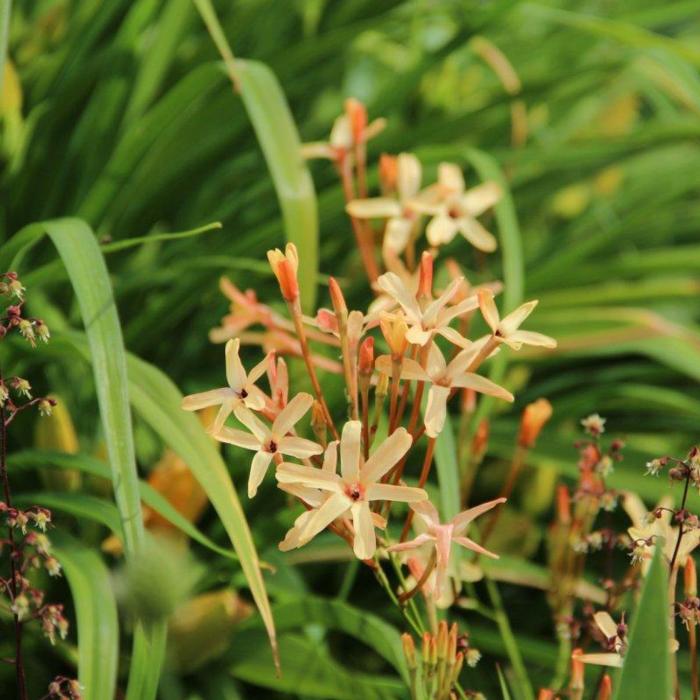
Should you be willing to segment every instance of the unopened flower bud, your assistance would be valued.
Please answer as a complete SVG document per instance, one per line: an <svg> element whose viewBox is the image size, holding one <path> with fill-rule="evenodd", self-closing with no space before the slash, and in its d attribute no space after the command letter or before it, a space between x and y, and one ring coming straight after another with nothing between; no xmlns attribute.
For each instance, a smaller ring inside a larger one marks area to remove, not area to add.
<svg viewBox="0 0 700 700"><path fill-rule="evenodd" d="M417 668L415 648L414 640L410 634L405 633L401 635L403 650L409 670L414 670Z"/></svg>
<svg viewBox="0 0 700 700"><path fill-rule="evenodd" d="M392 194L396 189L398 173L398 162L397 157L387 154L381 154L379 161L379 178L383 195Z"/></svg>
<svg viewBox="0 0 700 700"><path fill-rule="evenodd" d="M405 335L408 331L408 326L402 316L397 316L383 315L380 319L380 328L385 339L391 351L393 359L398 359L403 356L408 346L408 342Z"/></svg>
<svg viewBox="0 0 700 700"><path fill-rule="evenodd" d="M581 661L580 657L583 653L583 649L577 648L573 651L571 658L570 691L580 691L584 689L584 672L585 670L583 661Z"/></svg>
<svg viewBox="0 0 700 700"><path fill-rule="evenodd" d="M419 279L418 292L417 296L429 298L432 297L433 281L434 258L429 252L425 251L421 256L419 272Z"/></svg>
<svg viewBox="0 0 700 700"><path fill-rule="evenodd" d="M10 607L14 615L21 621L26 617L30 609L30 604L29 600L25 594L21 593L14 597L14 599Z"/></svg>
<svg viewBox="0 0 700 700"><path fill-rule="evenodd" d="M361 344L359 350L359 372L361 376L370 376L374 368L374 337L368 336Z"/></svg>
<svg viewBox="0 0 700 700"><path fill-rule="evenodd" d="M697 597L697 572L693 557L687 557L684 572L684 592L687 597Z"/></svg>
<svg viewBox="0 0 700 700"><path fill-rule="evenodd" d="M544 426L549 420L552 414L552 407L550 403L547 399L541 398L536 401L527 405L524 410L522 415L518 440L519 446L530 449L534 446L538 436Z"/></svg>
<svg viewBox="0 0 700 700"><path fill-rule="evenodd" d="M298 253L296 247L293 243L288 243L284 253L278 249L268 251L267 256L274 274L278 281L282 295L286 301L293 302L297 300L299 296L299 289L297 276L298 264Z"/></svg>
<svg viewBox="0 0 700 700"><path fill-rule="evenodd" d="M481 460L487 450L490 431L490 422L485 418L480 421L478 425L472 441L472 450L471 450L475 460Z"/></svg>
<svg viewBox="0 0 700 700"><path fill-rule="evenodd" d="M350 125L353 141L357 144L363 143L366 139L366 131L368 119L366 107L362 102L354 98L348 98L345 102L345 109Z"/></svg>
<svg viewBox="0 0 700 700"><path fill-rule="evenodd" d="M571 500L569 490L566 485L561 484L557 487L556 498L556 505L557 521L562 525L569 525L571 522Z"/></svg>
<svg viewBox="0 0 700 700"><path fill-rule="evenodd" d="M338 317L342 317L346 316L348 312L348 308L341 289L337 281L334 277L330 277L328 285L332 304L335 312Z"/></svg>
<svg viewBox="0 0 700 700"><path fill-rule="evenodd" d="M611 700L612 696L612 680L609 674L605 674L601 680L599 687L598 693L597 700Z"/></svg>

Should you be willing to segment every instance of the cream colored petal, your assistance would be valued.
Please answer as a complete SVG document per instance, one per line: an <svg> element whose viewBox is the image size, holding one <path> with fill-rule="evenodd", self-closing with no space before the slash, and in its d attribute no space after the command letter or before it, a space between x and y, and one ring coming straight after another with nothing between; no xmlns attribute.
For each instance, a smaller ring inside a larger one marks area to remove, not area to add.
<svg viewBox="0 0 700 700"><path fill-rule="evenodd" d="M426 533L418 535L415 539L409 541L392 545L386 548L388 552L401 552L419 548L428 543L433 541L433 537Z"/></svg>
<svg viewBox="0 0 700 700"><path fill-rule="evenodd" d="M261 441L251 434L238 429L230 428L224 426L217 432L212 434L216 440L241 447L246 449L258 451L261 446Z"/></svg>
<svg viewBox="0 0 700 700"><path fill-rule="evenodd" d="M243 406L239 405L234 410L236 418L248 428L253 433L260 443L265 443L271 438L271 431L253 412Z"/></svg>
<svg viewBox="0 0 700 700"><path fill-rule="evenodd" d="M440 325L445 325L451 321L452 319L460 317L465 314L473 311L479 308L479 301L477 295L473 295L444 310L439 315Z"/></svg>
<svg viewBox="0 0 700 700"><path fill-rule="evenodd" d="M280 551L289 551L300 546L300 536L303 529L315 512L314 510L309 510L301 514L295 521L294 525L287 533L283 541L278 544Z"/></svg>
<svg viewBox="0 0 700 700"><path fill-rule="evenodd" d="M508 336L515 332L532 312L538 303L538 300L532 300L523 304L502 319L500 325L501 335Z"/></svg>
<svg viewBox="0 0 700 700"><path fill-rule="evenodd" d="M312 517L307 520L300 534L299 541L303 545L323 530L335 520L348 510L348 500L343 494L334 494L324 502L322 506L315 511Z"/></svg>
<svg viewBox="0 0 700 700"><path fill-rule="evenodd" d="M467 191L461 199L460 203L462 208L474 217L478 216L492 207L502 198L502 189L496 182L490 181L474 187Z"/></svg>
<svg viewBox="0 0 700 700"><path fill-rule="evenodd" d="M258 451L253 458L248 484L248 497L252 498L256 495L258 488L266 473L272 459L272 454L264 451Z"/></svg>
<svg viewBox="0 0 700 700"><path fill-rule="evenodd" d="M499 559L498 555L486 549L469 538L464 536L454 536L453 541L463 547L475 552L489 557L495 559Z"/></svg>
<svg viewBox="0 0 700 700"><path fill-rule="evenodd" d="M477 293L480 309L483 317L489 327L494 334L498 330L500 322L500 318L498 310L495 304L492 292L486 289L480 289Z"/></svg>
<svg viewBox="0 0 700 700"><path fill-rule="evenodd" d="M647 526L646 519L649 512L641 498L636 493L629 491L624 491L622 494L621 505L635 526L640 527Z"/></svg>
<svg viewBox="0 0 700 700"><path fill-rule="evenodd" d="M337 475L315 468L284 462L277 467L276 474L277 480L282 484L295 484L305 486L311 488L317 488L327 491L338 493L342 493L342 482Z"/></svg>
<svg viewBox="0 0 700 700"><path fill-rule="evenodd" d="M443 337L456 346L462 348L466 348L471 345L470 341L465 338L455 329L448 326L442 326L437 329L436 333Z"/></svg>
<svg viewBox="0 0 700 700"><path fill-rule="evenodd" d="M212 406L219 405L234 397L230 389L226 387L207 391L190 395L183 398L181 405L182 409L190 411L198 410Z"/></svg>
<svg viewBox="0 0 700 700"><path fill-rule="evenodd" d="M414 223L411 219L396 216L388 220L383 242L383 250L385 255L387 254L400 255L404 250L409 240Z"/></svg>
<svg viewBox="0 0 700 700"><path fill-rule="evenodd" d="M469 524L478 517L488 511L500 504L505 503L507 499L502 497L484 503L461 512L452 519L452 523L454 527L455 534L460 534L465 531Z"/></svg>
<svg viewBox="0 0 700 700"><path fill-rule="evenodd" d="M332 147L327 142L309 142L301 146L300 150L302 158L307 159L335 159L335 153Z"/></svg>
<svg viewBox="0 0 700 700"><path fill-rule="evenodd" d="M445 594L448 581L447 575L451 551L452 535L452 528L449 526L439 526L434 531L436 542L436 584L434 594L436 598L440 598Z"/></svg>
<svg viewBox="0 0 700 700"><path fill-rule="evenodd" d="M457 220L459 230L466 240L479 250L488 253L495 251L497 248L497 240L479 221L473 218L464 216Z"/></svg>
<svg viewBox="0 0 700 700"><path fill-rule="evenodd" d="M553 348L557 347L557 342L555 339L540 333L529 331L518 330L510 334L509 339L513 342L538 347Z"/></svg>
<svg viewBox="0 0 700 700"><path fill-rule="evenodd" d="M356 420L346 422L342 430L342 434L340 444L340 451L341 473L344 479L350 482L354 482L358 480L359 476L361 449L361 422Z"/></svg>
<svg viewBox="0 0 700 700"><path fill-rule="evenodd" d="M339 441L336 440L329 442L324 453L322 469L326 472L332 474L336 474Z"/></svg>
<svg viewBox="0 0 700 700"><path fill-rule="evenodd" d="M426 237L431 246L438 247L442 245L447 244L453 240L458 230L458 224L454 219L445 214L441 213L433 217L428 224L426 228Z"/></svg>
<svg viewBox="0 0 700 700"><path fill-rule="evenodd" d="M262 410L265 406L266 401L264 393L257 387L249 384L247 390L247 396L242 401L245 406L251 410L258 411Z"/></svg>
<svg viewBox="0 0 700 700"><path fill-rule="evenodd" d="M412 503L410 507L429 528L441 525L440 524L440 518L437 509L431 501L426 499L424 500Z"/></svg>
<svg viewBox="0 0 700 700"><path fill-rule="evenodd" d="M378 480L394 466L408 451L412 443L412 436L402 427L400 427L384 440L368 459L361 471L360 479L363 484L368 485Z"/></svg>
<svg viewBox="0 0 700 700"><path fill-rule="evenodd" d="M379 277L377 281L377 286L383 291L398 302L405 312L412 323L418 322L421 317L421 312L417 302L415 296L411 294L399 276L392 272L387 272Z"/></svg>
<svg viewBox="0 0 700 700"><path fill-rule="evenodd" d="M422 170L420 162L415 155L408 153L400 153L397 159L397 190L401 199L404 200L413 197L418 193L421 184Z"/></svg>
<svg viewBox="0 0 700 700"><path fill-rule="evenodd" d="M354 553L360 559L364 560L372 558L376 550L376 536L370 510L369 505L366 501L361 501L354 504L351 508L355 532L354 541Z"/></svg>
<svg viewBox="0 0 700 700"><path fill-rule="evenodd" d="M482 340L470 343L467 347L459 352L448 364L445 372L445 376L450 383L456 377L464 373L484 347Z"/></svg>
<svg viewBox="0 0 700 700"><path fill-rule="evenodd" d="M446 290L436 299L427 306L423 314L424 325L430 326L435 324L440 313L444 308L459 291L464 280L461 276L451 281Z"/></svg>
<svg viewBox="0 0 700 700"><path fill-rule="evenodd" d="M301 459L305 459L313 455L321 454L323 450L322 446L310 440L294 436L283 436L277 444L277 449L282 454L292 456Z"/></svg>
<svg viewBox="0 0 700 700"><path fill-rule="evenodd" d="M452 386L462 388L472 389L474 391L496 397L509 402L513 402L514 398L510 392L486 378L475 373L465 373L452 379Z"/></svg>
<svg viewBox="0 0 700 700"><path fill-rule="evenodd" d="M422 347L431 340L433 333L432 331L424 330L419 323L411 327L406 334L405 337L408 342Z"/></svg>
<svg viewBox="0 0 700 700"><path fill-rule="evenodd" d="M617 625L607 611L599 611L594 614L594 620L599 629L608 639L615 638L617 635Z"/></svg>
<svg viewBox="0 0 700 700"><path fill-rule="evenodd" d="M226 421L233 411L233 402L229 401L225 401L221 406L213 423L209 429L209 433L215 434L219 433Z"/></svg>
<svg viewBox="0 0 700 700"><path fill-rule="evenodd" d="M275 420L272 427L272 431L275 435L280 437L288 433L291 429L307 412L311 407L313 403L313 397L307 393L299 393L290 401L280 413Z"/></svg>
<svg viewBox="0 0 700 700"><path fill-rule="evenodd" d="M448 163L444 162L439 164L438 169L438 181L441 186L446 189L452 194L457 193L462 193L465 189L465 183L462 171L456 164Z"/></svg>
<svg viewBox="0 0 700 700"><path fill-rule="evenodd" d="M430 347L426 364L427 372L429 376L435 379L443 377L446 371L446 362L443 354L436 343L432 343Z"/></svg>
<svg viewBox="0 0 700 700"><path fill-rule="evenodd" d="M613 653L591 653L589 654L580 654L576 655L577 659L584 663L589 664L599 665L617 668L622 668L623 662L622 658L619 654Z"/></svg>
<svg viewBox="0 0 700 700"><path fill-rule="evenodd" d="M402 363L401 374L401 379L416 381L431 381L430 375L422 368L418 362L409 358L404 358ZM389 374L392 372L389 369Z"/></svg>
<svg viewBox="0 0 700 700"><path fill-rule="evenodd" d="M247 382L247 378L246 373L239 356L240 342L239 337L228 341L225 347L226 369L227 382L232 389L237 392L244 388Z"/></svg>
<svg viewBox="0 0 700 700"><path fill-rule="evenodd" d="M428 498L427 492L419 488L390 484L372 483L366 490L366 500L371 501L382 500L403 502L410 503L421 501Z"/></svg>
<svg viewBox="0 0 700 700"><path fill-rule="evenodd" d="M266 372L270 365L271 356L274 357L274 353L268 353L265 358L255 365L248 374L246 388L248 391L250 386L255 384L262 375Z"/></svg>
<svg viewBox="0 0 700 700"><path fill-rule="evenodd" d="M394 199L381 197L376 198L360 199L351 200L346 206L347 213L354 217L365 219L400 217L402 209L400 203Z"/></svg>
<svg viewBox="0 0 700 700"><path fill-rule="evenodd" d="M375 528L386 529L387 525L387 520L380 514L375 512L371 512L372 521Z"/></svg>
<svg viewBox="0 0 700 700"><path fill-rule="evenodd" d="M443 429L445 423L447 412L447 401L451 388L437 385L433 385L429 390L424 418L424 423L427 436L431 438L437 437Z"/></svg>
<svg viewBox="0 0 700 700"><path fill-rule="evenodd" d="M330 145L334 148L348 149L353 145L353 141L351 125L347 115L343 114L336 118L333 125L329 139Z"/></svg>
<svg viewBox="0 0 700 700"><path fill-rule="evenodd" d="M278 481L277 485L279 489L298 498L310 506L317 508L328 498L328 492L313 488L297 484L292 484L282 483Z"/></svg>

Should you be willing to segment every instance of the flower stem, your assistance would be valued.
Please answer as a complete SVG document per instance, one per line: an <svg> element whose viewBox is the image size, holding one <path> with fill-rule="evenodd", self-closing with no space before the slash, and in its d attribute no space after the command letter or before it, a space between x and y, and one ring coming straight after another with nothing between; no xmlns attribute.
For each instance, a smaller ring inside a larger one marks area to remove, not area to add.
<svg viewBox="0 0 700 700"><path fill-rule="evenodd" d="M15 641L15 662L18 696L19 700L28 700L22 650L22 624L16 612L13 615L14 619ZM5 501L8 508L12 508L9 479L7 471L7 426L4 406L0 406L0 477L2 481ZM11 576L10 587L13 599L17 596L17 563L20 553L15 541L13 527L8 524L8 538L10 546L10 562Z"/></svg>

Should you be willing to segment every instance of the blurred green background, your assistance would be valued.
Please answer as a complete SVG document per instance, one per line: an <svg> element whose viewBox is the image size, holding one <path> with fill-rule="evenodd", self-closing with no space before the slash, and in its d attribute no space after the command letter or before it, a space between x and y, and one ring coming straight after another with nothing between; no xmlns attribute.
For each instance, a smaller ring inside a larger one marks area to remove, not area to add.
<svg viewBox="0 0 700 700"><path fill-rule="evenodd" d="M695 1L586 2L321 0L244 0L214 3L235 56L263 61L277 76L304 141L325 139L346 95L365 101L371 117L386 116L389 127L370 145L370 153L416 151L430 179L441 159L463 164L470 184L480 179L469 164L490 153L508 180L511 198L491 227L520 241L525 297L541 300L531 326L558 339L560 349L546 356L522 353L511 363L506 382L516 395L515 408L494 418L489 453L494 468L510 454L520 408L542 395L552 402L555 414L532 458L533 470L516 500L527 519L532 545L527 554L539 555L556 473L576 476L572 446L579 418L596 411L607 417L610 431L628 441L628 458L611 483L638 490L652 502L665 483L642 478L644 461L661 453L681 454L697 439L700 414L700 201L700 9ZM219 64L216 50L191 0L27 0L13 3L0 114L0 237L5 241L30 222L67 215L85 218L103 243L222 221L224 228L187 239L149 243L107 255L127 349L164 370L185 393L221 385L223 348L209 344L208 333L228 310L217 283L221 273L268 301L278 296L264 259L266 249L283 244L285 235L275 191L251 123ZM379 677L386 670L374 653L338 640L319 623L288 636L289 653L313 681L292 672L277 682L268 671L264 637L257 629L196 675L168 674L163 698L276 697L275 691L301 697L358 697L336 679L361 667L374 697L400 697L400 684ZM334 594L344 573L337 564L290 568L274 552L287 517L275 514L282 502L268 481L266 494L251 503L242 498L261 556L280 565L277 577L268 577L271 596L280 602L305 592ZM358 305L368 298L339 187L328 163L313 163L320 219L320 271L341 277L350 300ZM83 365L62 350L43 352L46 380L32 378L63 397L86 450L98 444L94 392ZM49 245L41 244L19 271L48 323L59 310L80 326L70 289ZM504 588L515 623L522 622L534 683L546 682L553 648L545 604L539 620L531 619L532 597L526 588ZM457 244L450 250L474 282L502 276L502 256L474 257ZM488 655L467 683L485 691L495 686L492 660L503 652L492 629L474 637ZM139 463L146 473L162 453L160 441L144 424L135 423ZM348 600L383 616L385 603L363 571ZM222 527L210 514L201 526L218 542ZM229 460L236 485L245 483L245 464ZM30 423L13 438L26 448L33 443ZM479 492L494 492L487 475Z"/></svg>

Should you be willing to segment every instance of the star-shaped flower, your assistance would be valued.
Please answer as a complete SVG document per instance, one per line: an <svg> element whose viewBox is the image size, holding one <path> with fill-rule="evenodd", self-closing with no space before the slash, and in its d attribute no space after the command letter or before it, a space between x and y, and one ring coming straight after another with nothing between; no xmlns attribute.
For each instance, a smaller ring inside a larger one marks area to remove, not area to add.
<svg viewBox="0 0 700 700"><path fill-rule="evenodd" d="M414 155L407 153L401 153L397 159L396 198L388 197L382 197L351 200L346 207L346 211L353 217L365 219L383 218L387 220L383 246L385 253L399 254L405 249L418 218L418 212L411 208L411 203L419 191L421 179L421 164Z"/></svg>
<svg viewBox="0 0 700 700"><path fill-rule="evenodd" d="M376 538L370 503L375 500L413 502L427 499L427 493L422 489L398 485L383 484L380 479L406 454L412 443L411 435L401 427L383 441L366 462L362 458L360 421L348 421L343 428L340 445L341 474L332 474L327 471L293 464L284 463L277 468L277 479L282 484L303 486L328 491L331 495L306 523L299 536L299 544L306 543L349 509L351 514L354 530L354 552L359 559L369 559L374 555L376 548Z"/></svg>
<svg viewBox="0 0 700 700"><path fill-rule="evenodd" d="M404 312L409 329L405 337L410 343L422 346L431 340L435 334L441 335L451 342L461 347L467 347L470 343L449 325L452 320L478 307L479 303L476 294L452 306L447 305L459 291L464 278L454 279L443 293L436 299L421 297L420 304L415 294L411 293L399 276L392 272L387 272L378 278L378 287L398 304Z"/></svg>
<svg viewBox="0 0 700 700"><path fill-rule="evenodd" d="M241 362L239 354L240 344L240 339L233 339L228 341L225 348L227 387L202 392L184 397L181 405L184 410L193 411L218 405L221 407L212 426L208 429L212 432L218 432L223 426L227 418L236 408L244 406L249 409L260 410L265 407L265 394L254 384L266 371L268 359L264 359L247 374Z"/></svg>
<svg viewBox="0 0 700 700"><path fill-rule="evenodd" d="M557 343L553 338L536 332L519 330L520 326L536 307L538 300L533 300L523 304L502 319L493 300L493 295L489 290L480 289L477 294L479 306L484 319L492 331L493 335L497 342L506 344L515 350L519 350L523 344L551 348L556 347Z"/></svg>
<svg viewBox="0 0 700 700"><path fill-rule="evenodd" d="M410 203L412 208L433 216L426 229L426 235L431 245L438 246L451 242L458 231L476 248L485 252L493 252L497 246L496 239L476 218L498 202L502 194L500 186L494 182L486 182L467 191L461 170L455 164L441 163L438 169L438 184L429 188Z"/></svg>
<svg viewBox="0 0 700 700"><path fill-rule="evenodd" d="M217 440L257 452L252 461L248 487L248 496L251 498L255 496L273 458L283 455L304 459L322 452L323 448L315 442L289 434L295 425L313 405L313 398L310 394L300 393L293 398L278 415L270 428L266 425L251 411L243 407L235 410L236 418L249 429L250 433L238 429L223 427L213 435Z"/></svg>
<svg viewBox="0 0 700 700"><path fill-rule="evenodd" d="M467 372L468 367L484 346L486 338L459 352L448 364L435 342L431 344L425 369L413 359L403 358L401 370L402 379L422 381L430 383L424 419L426 434L430 437L435 437L442 431L447 413L447 402L452 388L467 388L513 402L513 395L495 383L475 373ZM392 358L388 355L383 355L376 359L376 369L390 376L392 369Z"/></svg>
<svg viewBox="0 0 700 700"><path fill-rule="evenodd" d="M434 591L436 600L445 595L448 579L448 570L450 561L451 547L453 542L472 551L497 559L498 555L484 548L464 535L471 522L484 513L498 505L505 502L506 498L499 498L461 512L447 523L441 523L437 509L430 501L423 501L411 504L411 508L422 521L426 529L413 540L393 545L386 549L391 552L398 552L421 548L424 544L429 544L435 548L435 563L437 576Z"/></svg>

